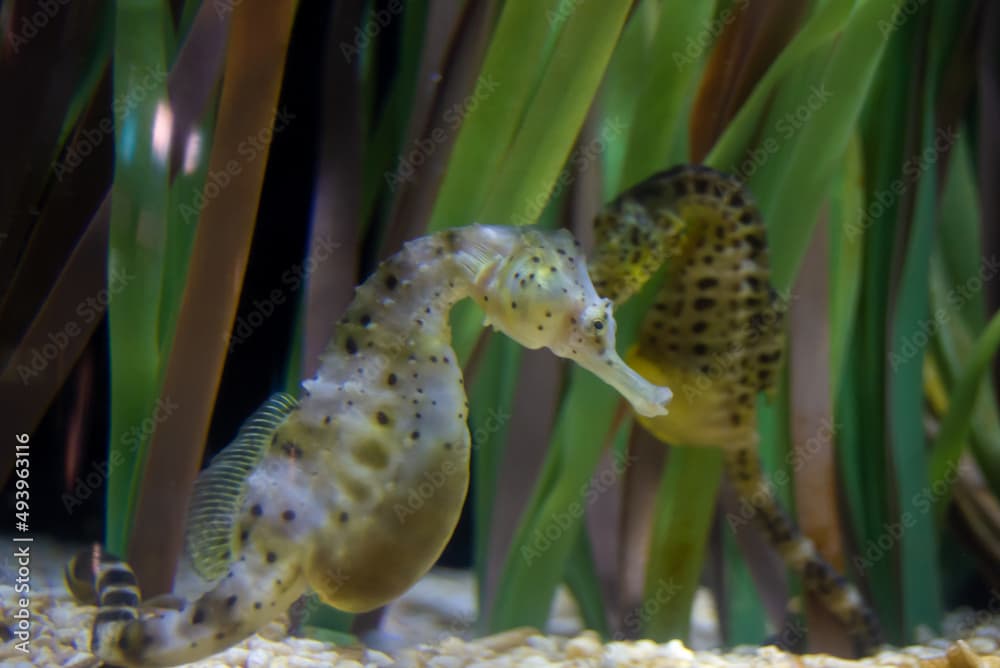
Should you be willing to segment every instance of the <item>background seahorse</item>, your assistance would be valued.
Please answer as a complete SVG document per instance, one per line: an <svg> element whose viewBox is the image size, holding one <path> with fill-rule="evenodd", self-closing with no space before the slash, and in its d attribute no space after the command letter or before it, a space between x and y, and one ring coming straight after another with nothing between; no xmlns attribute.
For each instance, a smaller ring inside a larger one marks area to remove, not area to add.
<svg viewBox="0 0 1000 668"><path fill-rule="evenodd" d="M652 176L623 193L600 212L595 222L596 244L589 271L599 292L619 304L627 299L666 263L665 282L655 303L641 325L639 339L625 360L652 382L670 386L675 393L668 416L638 418L640 423L662 442L680 445L723 448L728 475L742 501L746 502L787 565L803 577L803 584L843 623L866 651L879 643L877 620L856 588L833 569L783 512L760 468L755 406L757 393L773 389L780 369L784 342L782 301L771 285L765 228L751 196L737 179L703 166L680 166Z"/></svg>
<svg viewBox="0 0 1000 668"><path fill-rule="evenodd" d="M383 263L358 290L333 335L316 376L304 382L301 399L280 395L267 402L199 477L190 507L185 555L174 594L141 607L135 575L122 561L83 554L67 566L67 583L82 599L96 595L99 606L93 629L92 650L108 662L128 666L166 666L195 660L222 650L254 632L311 587L325 602L347 611L371 610L401 594L432 566L455 528L468 487L470 444L463 377L450 343L449 311L457 301L470 296L485 310L487 322L528 348L544 347L585 367L621 392L641 415L662 415L671 391L654 386L626 366L615 351L615 325L609 300L600 298L591 283L578 245L568 233L515 228L472 226L417 239Z"/></svg>

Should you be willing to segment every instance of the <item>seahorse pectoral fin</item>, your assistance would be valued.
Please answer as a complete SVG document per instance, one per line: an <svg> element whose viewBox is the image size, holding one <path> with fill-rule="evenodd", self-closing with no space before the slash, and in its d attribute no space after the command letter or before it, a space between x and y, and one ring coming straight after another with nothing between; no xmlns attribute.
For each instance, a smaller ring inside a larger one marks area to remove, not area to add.
<svg viewBox="0 0 1000 668"><path fill-rule="evenodd" d="M277 393L265 402L242 426L235 440L219 453L199 476L194 488L186 528L186 548L195 571L205 580L212 581L224 576L236 552L234 545L236 516L245 496L248 477L260 463L275 431L297 404L296 400L288 394Z"/></svg>

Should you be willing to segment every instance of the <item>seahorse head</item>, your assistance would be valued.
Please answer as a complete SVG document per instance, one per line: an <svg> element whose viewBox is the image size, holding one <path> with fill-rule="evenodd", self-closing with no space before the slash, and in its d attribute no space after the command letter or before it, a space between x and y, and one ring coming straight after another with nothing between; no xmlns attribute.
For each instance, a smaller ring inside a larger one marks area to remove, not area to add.
<svg viewBox="0 0 1000 668"><path fill-rule="evenodd" d="M483 267L476 278L474 289L475 297L486 313L487 322L529 349L547 347L558 356L573 360L619 390L640 412L656 415L665 413L664 404L670 399L670 391L665 388L655 388L627 367L615 351L615 324L611 300L600 297L591 281L579 245L567 231L527 230L520 234L516 245Z"/></svg>

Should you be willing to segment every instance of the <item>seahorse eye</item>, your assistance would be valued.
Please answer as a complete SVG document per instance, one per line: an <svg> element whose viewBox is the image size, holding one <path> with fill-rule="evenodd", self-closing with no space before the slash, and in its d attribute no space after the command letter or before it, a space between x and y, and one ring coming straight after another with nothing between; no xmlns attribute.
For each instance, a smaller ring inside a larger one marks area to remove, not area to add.
<svg viewBox="0 0 1000 668"><path fill-rule="evenodd" d="M594 320L593 323L593 327L597 330L602 330L604 326L604 324L603 320Z"/></svg>

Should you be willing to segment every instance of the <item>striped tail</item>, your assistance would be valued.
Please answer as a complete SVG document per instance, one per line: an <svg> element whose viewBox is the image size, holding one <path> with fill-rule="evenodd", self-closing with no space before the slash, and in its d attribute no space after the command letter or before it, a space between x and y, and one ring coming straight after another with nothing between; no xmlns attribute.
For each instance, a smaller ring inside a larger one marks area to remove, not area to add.
<svg viewBox="0 0 1000 668"><path fill-rule="evenodd" d="M819 553L810 539L804 536L779 505L770 485L763 475L758 454L752 448L738 448L724 451L729 477L735 487L739 498L748 504L770 542L778 552L788 567L799 575L807 592L814 594L826 608L844 625L862 653L869 654L882 643L881 634L877 618L855 586L838 573Z"/></svg>
<svg viewBox="0 0 1000 668"><path fill-rule="evenodd" d="M290 606L306 589L300 563L294 559L278 559L276 554L260 555L251 550L233 564L229 572L208 591L191 600L172 595L159 596L143 603L134 573L126 563L96 549L79 553L65 568L66 586L83 603L96 601L98 606L91 637L91 652L105 662L105 668L123 668L178 665L204 658L227 648L247 637Z"/></svg>
<svg viewBox="0 0 1000 668"><path fill-rule="evenodd" d="M98 609L91 635L91 651L97 656L109 656L106 646L112 640L110 630L124 629L125 633L115 633L114 642L119 646L109 654L115 654L127 646L140 644L142 629L138 621L141 596L135 574L126 562L102 551L98 544L90 549L83 550L73 557L67 565L64 573L67 588L82 603L97 603ZM116 668L117 664L105 663L105 668ZM135 634L140 634L140 638L134 638Z"/></svg>

